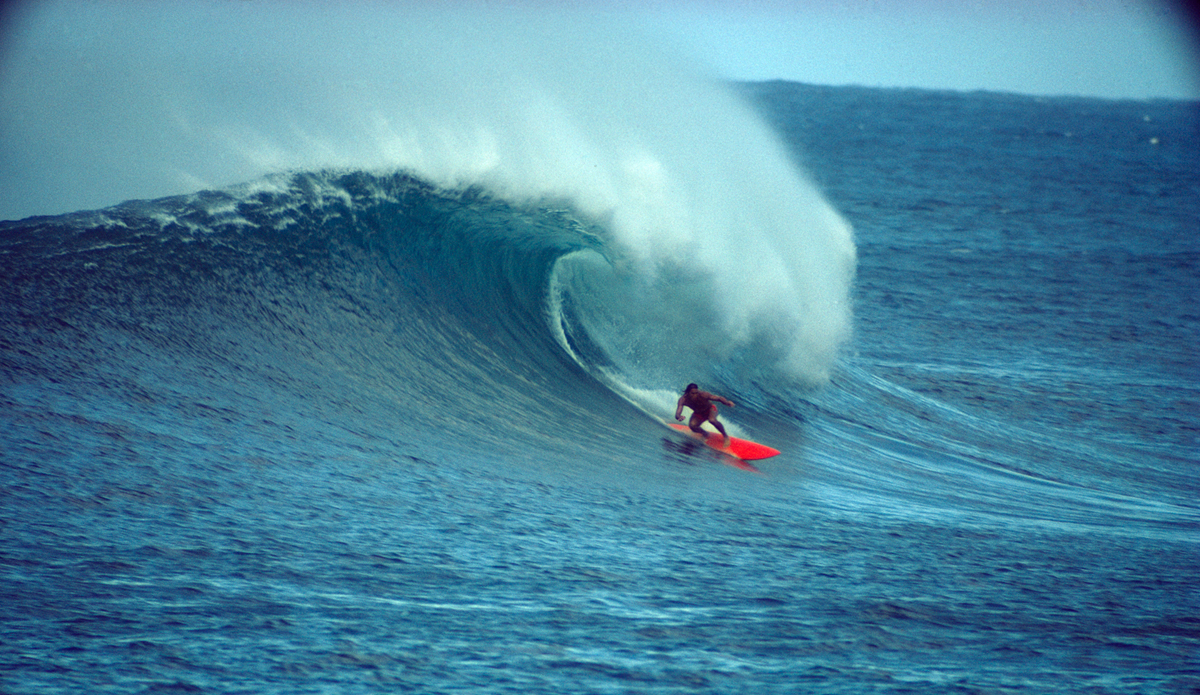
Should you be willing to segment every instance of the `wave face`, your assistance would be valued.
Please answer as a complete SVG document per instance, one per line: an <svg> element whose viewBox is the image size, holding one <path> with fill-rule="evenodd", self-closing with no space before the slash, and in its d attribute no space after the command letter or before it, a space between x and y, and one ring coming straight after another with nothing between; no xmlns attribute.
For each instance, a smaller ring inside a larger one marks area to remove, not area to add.
<svg viewBox="0 0 1200 695"><path fill-rule="evenodd" d="M549 13L436 11L415 7L378 8L367 20L357 8L285 9L269 2L219 6L147 5L83 8L53 5L31 13L17 41L2 93L4 141L12 148L4 178L19 183L5 193L4 211L63 211L62 206L234 184L283 170L407 171L442 189L478 186L515 203L558 199L589 218L604 221L607 257L651 284L656 273L685 273L698 284L687 297L663 296L687 315L709 310L728 353L749 345L770 346L778 362L797 379L822 382L850 330L848 291L855 263L851 229L792 165L781 142L742 101L601 17L571 19ZM40 89L46 82L79 86L87 91ZM83 65L75 59L84 42L92 59Z"/></svg>

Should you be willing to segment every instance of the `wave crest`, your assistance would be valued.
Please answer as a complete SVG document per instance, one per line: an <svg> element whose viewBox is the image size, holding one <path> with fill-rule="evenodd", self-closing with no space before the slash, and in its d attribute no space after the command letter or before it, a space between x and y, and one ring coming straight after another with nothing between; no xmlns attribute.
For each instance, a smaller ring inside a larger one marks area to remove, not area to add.
<svg viewBox="0 0 1200 695"><path fill-rule="evenodd" d="M605 19L528 10L441 9L420 5L279 8L270 3L217 4L45 5L26 15L2 91L7 142L40 150L0 159L34 171L5 172L7 180L32 182L37 191L9 191L10 202L75 190L81 200L170 194L206 186L225 186L282 171L408 171L445 189L479 186L514 202L561 200L611 231L605 256L628 263L649 287L690 274L688 297L714 308L694 330L719 335L726 354L769 346L778 363L800 379L822 381L850 330L849 289L856 257L850 227L792 164L783 145L751 108L726 88ZM88 36L89 64L76 61L81 36ZM46 91L38 85L71 84L78 89ZM654 301L680 302L671 293Z"/></svg>

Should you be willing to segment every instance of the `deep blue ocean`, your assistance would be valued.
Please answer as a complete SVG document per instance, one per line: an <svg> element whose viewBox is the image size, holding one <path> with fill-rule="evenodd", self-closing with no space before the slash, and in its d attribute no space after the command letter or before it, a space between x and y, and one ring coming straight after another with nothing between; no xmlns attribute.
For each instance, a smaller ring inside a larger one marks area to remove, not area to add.
<svg viewBox="0 0 1200 695"><path fill-rule="evenodd" d="M634 152L627 171L654 205L610 208L575 194L529 196L488 179L373 167L294 168L237 185L0 225L0 690L13 695L56 692L353 693L1196 693L1200 688L1200 116L1198 104L814 86L777 82L734 86L766 123L801 182L785 182L746 159L702 163L715 172L744 167L735 189L786 204L731 213L710 229L665 228L646 210L691 211L704 200L672 194L669 161ZM749 473L662 426L689 380L738 403L721 411L732 432L782 450ZM707 156L704 129L695 128L696 158Z"/></svg>

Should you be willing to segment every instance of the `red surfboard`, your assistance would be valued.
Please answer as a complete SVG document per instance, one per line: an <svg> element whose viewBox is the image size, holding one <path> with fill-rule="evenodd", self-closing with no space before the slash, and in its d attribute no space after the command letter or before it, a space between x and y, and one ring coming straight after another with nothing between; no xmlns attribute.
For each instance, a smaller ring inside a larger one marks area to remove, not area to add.
<svg viewBox="0 0 1200 695"><path fill-rule="evenodd" d="M666 423L669 427L685 433L694 438L702 441L711 448L744 461L765 459L779 454L780 452L774 448L748 440L732 437L728 441L719 433L706 431L706 437L694 432L688 426L676 423Z"/></svg>

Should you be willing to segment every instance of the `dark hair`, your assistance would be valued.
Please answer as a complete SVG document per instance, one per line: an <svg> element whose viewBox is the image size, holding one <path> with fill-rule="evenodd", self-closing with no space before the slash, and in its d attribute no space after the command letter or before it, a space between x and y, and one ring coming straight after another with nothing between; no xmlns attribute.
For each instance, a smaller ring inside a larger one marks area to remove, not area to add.
<svg viewBox="0 0 1200 695"><path fill-rule="evenodd" d="M685 393L693 389L698 389L698 385L695 383L689 383L685 389L684 391Z"/></svg>

